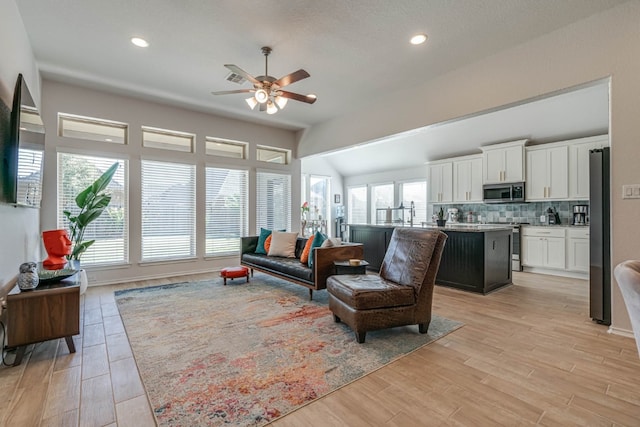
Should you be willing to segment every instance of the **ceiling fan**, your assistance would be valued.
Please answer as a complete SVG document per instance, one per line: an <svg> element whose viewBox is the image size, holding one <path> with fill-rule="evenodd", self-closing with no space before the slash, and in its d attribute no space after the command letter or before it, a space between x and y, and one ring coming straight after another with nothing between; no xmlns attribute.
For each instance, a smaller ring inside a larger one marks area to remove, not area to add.
<svg viewBox="0 0 640 427"><path fill-rule="evenodd" d="M268 55L272 52L272 48L264 46L261 50L265 57L265 75L254 77L234 64L225 64L224 66L236 74L241 76L245 79L253 84L253 88L236 90L211 92L214 95L221 95L243 93L254 93L252 97L246 99L246 101L253 110L259 104L259 111L265 111L269 114L274 114L285 107L288 99L291 99L312 104L317 100L316 96L312 94L304 95L283 90L282 88L303 79L310 77L309 73L302 69L296 71L278 79L268 75Z"/></svg>

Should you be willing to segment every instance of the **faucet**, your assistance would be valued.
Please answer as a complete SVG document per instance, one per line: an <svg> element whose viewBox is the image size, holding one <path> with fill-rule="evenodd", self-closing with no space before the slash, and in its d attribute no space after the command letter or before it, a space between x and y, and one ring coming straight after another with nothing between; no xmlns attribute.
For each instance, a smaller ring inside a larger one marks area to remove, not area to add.
<svg viewBox="0 0 640 427"><path fill-rule="evenodd" d="M415 216L415 206L414 201L411 201L410 204L410 226L413 227L413 220Z"/></svg>

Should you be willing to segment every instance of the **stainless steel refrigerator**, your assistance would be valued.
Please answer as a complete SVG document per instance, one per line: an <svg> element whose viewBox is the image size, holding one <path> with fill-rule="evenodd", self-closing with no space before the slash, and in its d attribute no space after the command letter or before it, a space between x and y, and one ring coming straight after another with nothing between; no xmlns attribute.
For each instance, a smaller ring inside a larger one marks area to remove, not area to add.
<svg viewBox="0 0 640 427"><path fill-rule="evenodd" d="M590 195L589 220L590 233L590 266L589 273L590 295L590 316L595 322L611 325L611 282L610 259L610 178L609 147L601 149L591 150L589 155Z"/></svg>

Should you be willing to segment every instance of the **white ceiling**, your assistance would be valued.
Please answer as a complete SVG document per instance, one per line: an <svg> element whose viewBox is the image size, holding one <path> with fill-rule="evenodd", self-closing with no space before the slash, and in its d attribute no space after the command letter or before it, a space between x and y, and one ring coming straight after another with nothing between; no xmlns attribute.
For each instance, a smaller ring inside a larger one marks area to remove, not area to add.
<svg viewBox="0 0 640 427"><path fill-rule="evenodd" d="M372 90L394 91L413 86L464 65L527 41L622 3L626 0L342 0L256 0L248 1L226 0L137 0L15 0L23 19L36 59L45 78L77 84L294 130L305 128L354 111L366 103ZM259 49L265 45L274 48L269 60L269 74L277 78L303 67L312 76L288 87L292 92L317 94L318 100L313 106L291 100L285 110L273 115L249 110L242 95L213 96L209 92L244 88L225 80L228 70L222 66L231 62L253 75L264 74L264 58ZM447 137L443 136L444 129L463 129L445 125L429 131L438 135L438 141L451 140L457 151L464 152L464 137L457 133ZM511 136L502 125L504 139L527 134L544 139L546 134L537 135L531 127L517 128L513 123ZM421 46L411 46L407 40L418 31L429 35L427 43ZM133 36L145 37L151 44L147 49L136 48L128 40ZM441 148L435 147L425 154L428 158L445 155ZM485 126L485 139L494 140L501 136L488 134Z"/></svg>

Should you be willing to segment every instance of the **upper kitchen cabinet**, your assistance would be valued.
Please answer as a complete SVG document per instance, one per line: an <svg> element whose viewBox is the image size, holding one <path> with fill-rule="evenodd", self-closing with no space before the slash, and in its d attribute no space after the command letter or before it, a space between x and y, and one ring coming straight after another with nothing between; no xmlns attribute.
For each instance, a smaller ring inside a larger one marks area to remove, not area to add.
<svg viewBox="0 0 640 427"><path fill-rule="evenodd" d="M511 142L480 147L483 152L483 182L486 184L509 182L520 182L524 181L524 159L525 155L524 146L528 140L520 140Z"/></svg>
<svg viewBox="0 0 640 427"><path fill-rule="evenodd" d="M592 137L578 139L573 141L569 148L569 198L576 200L585 200L589 198L589 151L595 149L603 148L609 145L608 135L601 135Z"/></svg>
<svg viewBox="0 0 640 427"><path fill-rule="evenodd" d="M428 164L428 201L431 203L436 203L453 202L453 182L452 161L444 161L442 162L436 162Z"/></svg>
<svg viewBox="0 0 640 427"><path fill-rule="evenodd" d="M561 200L567 199L569 194L568 161L568 149L567 145L552 144L532 147L527 147L526 152L526 170L525 197L527 201Z"/></svg>
<svg viewBox="0 0 640 427"><path fill-rule="evenodd" d="M453 202L459 203L472 202L482 202L483 198L482 184L483 166L482 155L474 155L453 159Z"/></svg>

